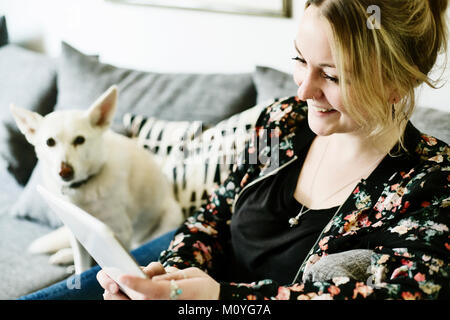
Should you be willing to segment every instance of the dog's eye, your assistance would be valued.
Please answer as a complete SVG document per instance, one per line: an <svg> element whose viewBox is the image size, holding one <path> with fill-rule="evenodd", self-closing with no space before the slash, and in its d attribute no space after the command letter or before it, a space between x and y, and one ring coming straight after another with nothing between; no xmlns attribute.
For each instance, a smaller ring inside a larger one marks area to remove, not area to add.
<svg viewBox="0 0 450 320"><path fill-rule="evenodd" d="M56 143L54 139L52 138L48 138L46 142L49 147L53 147Z"/></svg>
<svg viewBox="0 0 450 320"><path fill-rule="evenodd" d="M73 143L76 147L76 145L80 145L84 143L85 142L85 138L82 136L77 136L74 141Z"/></svg>

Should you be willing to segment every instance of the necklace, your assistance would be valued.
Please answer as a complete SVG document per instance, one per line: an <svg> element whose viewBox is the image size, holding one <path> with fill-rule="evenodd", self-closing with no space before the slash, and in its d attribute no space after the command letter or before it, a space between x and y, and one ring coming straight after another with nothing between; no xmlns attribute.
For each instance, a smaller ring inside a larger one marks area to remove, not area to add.
<svg viewBox="0 0 450 320"><path fill-rule="evenodd" d="M288 222L289 222L291 228L297 226L299 223L300 218L305 214L312 209L310 208L304 211L304 206L303 203L300 211L297 215L297 216L290 218ZM328 142L323 153L315 172L313 178L310 189L310 193L312 193L313 187L314 187L317 174L320 167L329 145L330 141L328 141ZM361 176L358 176L358 177L354 179L337 190L327 197L320 201L326 201L353 183L358 180L361 180ZM377 158L377 161L376 161L370 166L369 170L372 170L374 166L378 163L380 159ZM342 203L338 208L334 215L335 215L339 212L342 207L344 203Z"/></svg>
<svg viewBox="0 0 450 320"><path fill-rule="evenodd" d="M309 208L307 210L303 211L304 209L304 205L302 204L301 210L297 216L289 219L289 221L290 227L294 227L299 224L299 219L305 214L309 211L313 209ZM321 201L325 201L329 199L336 194L348 186L353 183L357 180L361 178L359 177L358 177L342 187L338 190L326 198ZM343 202L338 208L335 214L340 210L343 204Z"/></svg>

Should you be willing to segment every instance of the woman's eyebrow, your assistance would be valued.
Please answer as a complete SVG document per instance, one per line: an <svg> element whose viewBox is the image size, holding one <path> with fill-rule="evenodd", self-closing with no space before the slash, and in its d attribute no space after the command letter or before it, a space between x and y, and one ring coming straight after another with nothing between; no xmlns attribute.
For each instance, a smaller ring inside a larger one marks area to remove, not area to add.
<svg viewBox="0 0 450 320"><path fill-rule="evenodd" d="M318 65L321 67L337 68L336 67L336 66L332 64L328 63L322 63ZM299 49L298 48L296 41L294 39L294 46L298 54L303 57L303 56Z"/></svg>
<svg viewBox="0 0 450 320"><path fill-rule="evenodd" d="M303 56L298 48L296 41L294 39L294 46L298 54L303 57Z"/></svg>

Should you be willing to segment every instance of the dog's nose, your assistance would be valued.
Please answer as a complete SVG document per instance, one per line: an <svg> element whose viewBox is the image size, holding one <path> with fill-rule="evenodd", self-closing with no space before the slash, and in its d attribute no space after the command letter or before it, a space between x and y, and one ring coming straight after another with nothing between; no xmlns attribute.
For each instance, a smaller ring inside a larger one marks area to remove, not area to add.
<svg viewBox="0 0 450 320"><path fill-rule="evenodd" d="M65 162L62 162L61 165L61 169L59 173L59 174L64 181L68 181L72 180L74 176L74 172L73 167L69 164Z"/></svg>

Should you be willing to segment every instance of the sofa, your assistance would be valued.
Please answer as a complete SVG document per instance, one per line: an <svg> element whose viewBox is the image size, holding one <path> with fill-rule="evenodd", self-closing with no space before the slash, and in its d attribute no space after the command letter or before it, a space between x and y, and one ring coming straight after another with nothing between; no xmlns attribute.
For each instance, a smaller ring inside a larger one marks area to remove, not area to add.
<svg viewBox="0 0 450 320"><path fill-rule="evenodd" d="M54 59L9 43L0 48L0 252L0 299L15 299L69 277L73 272L73 267L49 265L47 255L33 255L26 250L32 241L62 225L34 191L39 180L40 170L34 151L17 128L8 109L10 102L44 115L56 110L73 109L85 109L112 84L117 84L119 89L118 107L112 127L116 131L135 139L157 157L165 174L171 182L186 216L204 202L209 191L223 181L236 155L240 152L256 118L263 108L275 98L295 95L297 89L290 74L265 66L257 66L253 72L236 74L191 74L157 73L121 68L101 62L98 56L84 54L66 43L62 43L61 55ZM419 129L447 142L450 142L450 114L424 106L419 106L411 120ZM187 161L192 157L201 153L202 161ZM201 144L209 148L197 148Z"/></svg>

